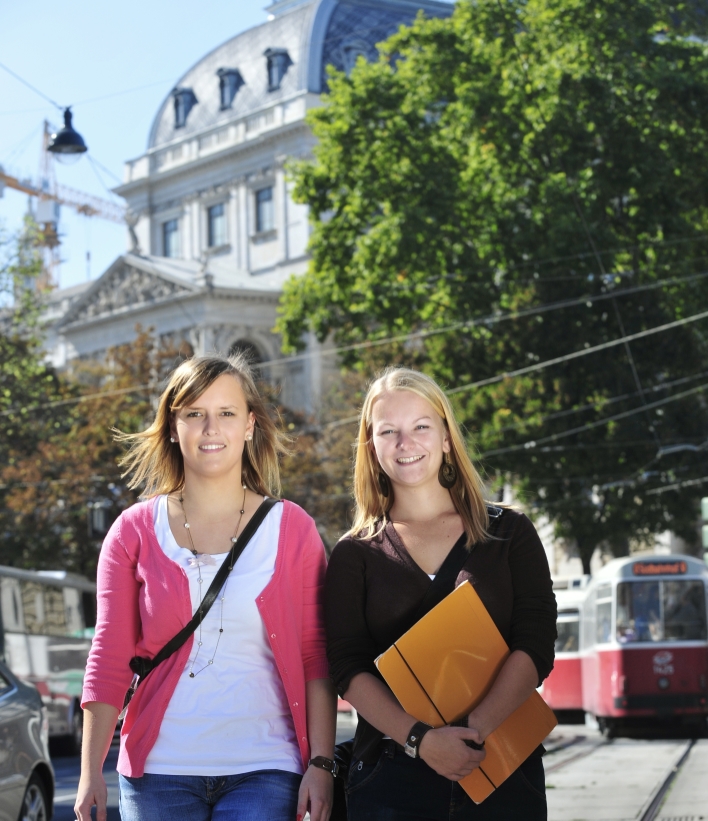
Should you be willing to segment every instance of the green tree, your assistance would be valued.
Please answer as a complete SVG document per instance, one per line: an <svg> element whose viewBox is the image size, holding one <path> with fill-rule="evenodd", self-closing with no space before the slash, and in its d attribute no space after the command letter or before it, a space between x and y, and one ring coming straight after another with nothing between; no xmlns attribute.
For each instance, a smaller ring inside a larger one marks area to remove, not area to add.
<svg viewBox="0 0 708 821"><path fill-rule="evenodd" d="M43 269L42 257L37 247L37 226L27 217L23 230L18 237L0 236L0 372L0 464L7 465L9 457L8 447L31 449L42 434L46 419L34 417L32 425L26 423L33 409L59 397L60 389L56 374L45 362L42 351L41 315L45 293L42 287Z"/></svg>
<svg viewBox="0 0 708 821"><path fill-rule="evenodd" d="M494 377L694 316L708 306L705 265L708 120L708 54L702 38L704 19L687 3L562 0L462 0L448 20L418 20L382 45L378 63L359 62L349 77L332 72L326 104L309 115L318 142L314 161L295 165L296 197L310 206L313 223L310 271L287 285L278 324L287 345L295 349L308 328L343 345L367 344L344 354L344 363L368 369L390 361L420 366L449 386L492 480L514 479L519 497L556 521L558 532L577 540L585 566L598 543L624 553L630 543L668 528L695 541L696 498L702 494L702 449L707 438L705 343L708 321L696 321L498 382ZM372 347L370 343L399 336L406 339Z"/></svg>

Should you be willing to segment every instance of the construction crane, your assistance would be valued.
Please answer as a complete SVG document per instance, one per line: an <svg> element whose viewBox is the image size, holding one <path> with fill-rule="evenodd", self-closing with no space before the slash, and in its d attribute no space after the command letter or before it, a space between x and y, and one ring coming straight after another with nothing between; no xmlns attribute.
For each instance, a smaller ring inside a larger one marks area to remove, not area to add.
<svg viewBox="0 0 708 821"><path fill-rule="evenodd" d="M48 255L46 266L49 279L53 281L53 274L58 261L56 250L60 244L60 240L57 228L59 217L59 205L65 205L88 217L97 217L121 224L126 225L126 209L118 204L57 183L54 171L52 155L47 151L52 129L45 119L41 159L40 182L36 183L28 179L21 180L9 174L0 165L0 198L2 198L5 186L37 198L37 208L34 216L40 230L38 244L47 249Z"/></svg>

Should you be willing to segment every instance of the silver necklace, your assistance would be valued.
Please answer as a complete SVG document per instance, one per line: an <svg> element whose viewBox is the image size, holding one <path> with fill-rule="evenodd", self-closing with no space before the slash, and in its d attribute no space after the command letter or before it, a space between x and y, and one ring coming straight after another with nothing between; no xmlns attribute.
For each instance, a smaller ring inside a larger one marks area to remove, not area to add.
<svg viewBox="0 0 708 821"><path fill-rule="evenodd" d="M187 548L193 554L193 558L189 560L190 566L197 566L198 597L200 602L198 610L203 600L202 589L203 578L201 569L203 565L215 565L216 563L210 554L199 554L195 547L184 504L183 496L180 495L179 500L185 520L183 525L187 531L191 547ZM197 646L197 651L190 665L189 677L194 678L205 669L213 664L223 632L223 617L225 593L228 582L228 577L220 592L220 625L217 639L212 656L206 663L195 672L194 668L196 664L203 645L202 636L202 623L200 620ZM243 516L245 512L246 485L245 482L242 486L244 492L239 517L235 531L230 540L232 544L236 543ZM230 569L233 570L233 557Z"/></svg>

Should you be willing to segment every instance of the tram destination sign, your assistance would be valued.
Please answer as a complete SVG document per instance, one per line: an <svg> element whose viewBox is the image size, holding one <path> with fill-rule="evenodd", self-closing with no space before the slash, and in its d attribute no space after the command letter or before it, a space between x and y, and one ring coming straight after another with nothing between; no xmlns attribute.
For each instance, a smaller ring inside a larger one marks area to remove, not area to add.
<svg viewBox="0 0 708 821"><path fill-rule="evenodd" d="M682 575L687 573L687 563L684 561L670 561L662 562L653 561L649 562L635 562L633 565L633 574L637 576L677 575Z"/></svg>

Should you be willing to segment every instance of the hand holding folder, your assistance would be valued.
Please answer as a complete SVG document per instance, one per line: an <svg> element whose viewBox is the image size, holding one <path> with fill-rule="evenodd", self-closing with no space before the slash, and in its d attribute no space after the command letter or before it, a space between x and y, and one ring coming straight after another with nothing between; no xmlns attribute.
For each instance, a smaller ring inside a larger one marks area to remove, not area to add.
<svg viewBox="0 0 708 821"><path fill-rule="evenodd" d="M451 723L470 713L486 696L509 654L509 649L472 585L466 581L429 612L376 660L377 667L404 709L418 720L437 728ZM538 693L534 693L485 740L486 756L480 767L459 782L475 803L481 803L532 753L557 723L553 713Z"/></svg>

